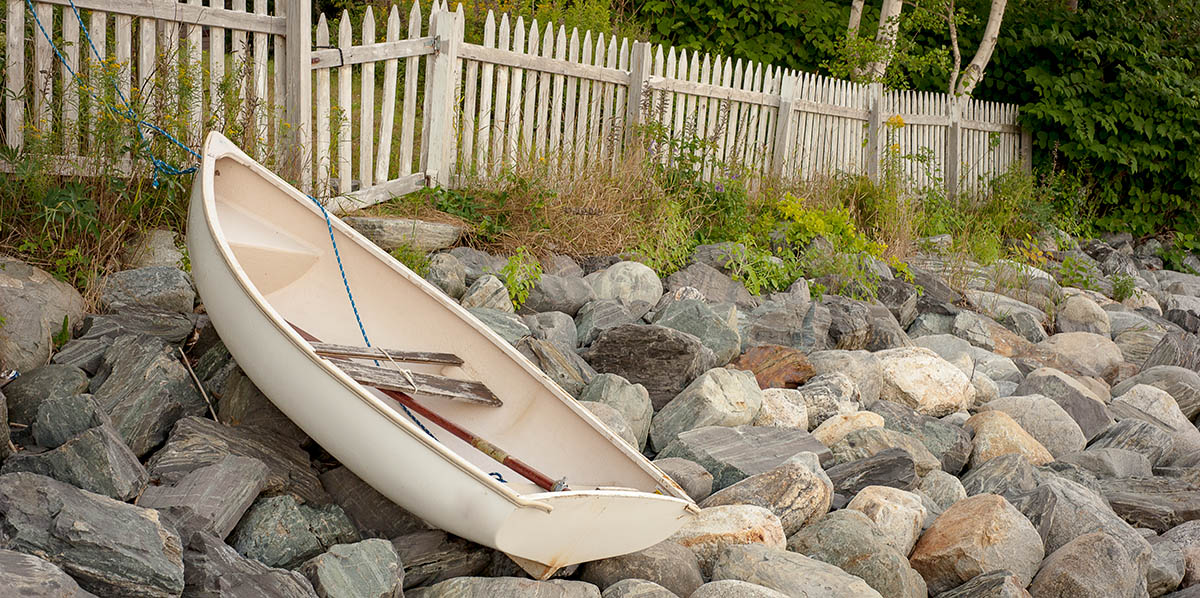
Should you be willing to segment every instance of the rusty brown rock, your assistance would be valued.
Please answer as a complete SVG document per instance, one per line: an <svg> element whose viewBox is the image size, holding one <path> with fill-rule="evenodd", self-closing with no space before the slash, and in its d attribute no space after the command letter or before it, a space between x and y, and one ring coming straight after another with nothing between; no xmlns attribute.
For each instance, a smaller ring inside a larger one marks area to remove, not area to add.
<svg viewBox="0 0 1200 598"><path fill-rule="evenodd" d="M974 468L993 458L1008 454L1016 453L1022 455L1033 465L1044 465L1054 461L1053 455L1036 439L1021 427L1011 416L1001 411L986 411L977 414L968 419L964 427L974 433L973 448L970 459L970 467Z"/></svg>
<svg viewBox="0 0 1200 598"><path fill-rule="evenodd" d="M910 563L924 578L933 596L957 587L980 574L1001 569L1009 571L1019 579L1022 587L1027 586L1037 571L1045 554L1041 536L1025 516L1001 496L993 494L981 494L957 502L938 517L917 543L910 557Z"/></svg>
<svg viewBox="0 0 1200 598"><path fill-rule="evenodd" d="M734 361L729 367L745 370L753 372L760 388L796 388L815 376L816 371L802 351L778 345L759 345L749 349Z"/></svg>

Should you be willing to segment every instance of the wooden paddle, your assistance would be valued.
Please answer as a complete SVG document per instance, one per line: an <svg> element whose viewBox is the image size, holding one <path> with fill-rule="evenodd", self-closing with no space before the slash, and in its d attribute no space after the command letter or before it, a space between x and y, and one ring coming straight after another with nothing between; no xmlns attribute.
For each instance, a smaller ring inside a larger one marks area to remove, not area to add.
<svg viewBox="0 0 1200 598"><path fill-rule="evenodd" d="M382 393L396 401L467 443L489 457L495 460L545 490L550 492L568 490L564 483L557 482L490 442L444 418L418 403L409 395L401 391L389 389L378 389ZM310 343L321 343L318 338L289 322L293 329L303 338Z"/></svg>

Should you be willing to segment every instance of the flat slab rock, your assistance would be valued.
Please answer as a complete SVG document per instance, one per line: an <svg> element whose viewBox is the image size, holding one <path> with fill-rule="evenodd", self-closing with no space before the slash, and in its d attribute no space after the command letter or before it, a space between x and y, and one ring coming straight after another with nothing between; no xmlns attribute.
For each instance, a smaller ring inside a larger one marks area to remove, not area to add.
<svg viewBox="0 0 1200 598"><path fill-rule="evenodd" d="M349 518L335 505L311 506L298 504L292 495L281 495L261 499L255 502L230 535L229 542L240 554L260 561L269 566L293 568L335 545L358 541L360 537Z"/></svg>
<svg viewBox="0 0 1200 598"><path fill-rule="evenodd" d="M344 217L344 221L381 248L389 251L405 245L425 253L452 246L462 235L464 228L460 225L432 222L414 219L396 218L364 217Z"/></svg>
<svg viewBox="0 0 1200 598"><path fill-rule="evenodd" d="M407 598L600 598L601 594L596 586L581 581L553 580L543 582L513 577L460 577L441 582L432 586L406 592Z"/></svg>
<svg viewBox="0 0 1200 598"><path fill-rule="evenodd" d="M394 548L389 541L381 539L369 539L357 543L336 545L326 552L307 561L298 568L312 583L319 595L332 597L397 598L403 595L402 585L403 569Z"/></svg>
<svg viewBox="0 0 1200 598"><path fill-rule="evenodd" d="M392 540L405 572L403 583L405 590L420 586L433 585L452 578L480 575L490 563L493 551L490 549L439 530L428 530L397 537Z"/></svg>
<svg viewBox="0 0 1200 598"><path fill-rule="evenodd" d="M177 483L195 469L212 464L229 455L255 458L265 464L268 470L264 492L273 493L290 492L308 502L325 503L330 500L311 465L308 454L302 450L277 437L241 428L232 428L211 420L195 417L186 417L177 422L165 446L150 459L148 466L151 476L163 483Z"/></svg>
<svg viewBox="0 0 1200 598"><path fill-rule="evenodd" d="M29 473L13 473L0 476L0 525L5 529L0 547L41 556L63 569L85 589L101 596L165 598L180 595L184 588L184 569L180 538L173 529L162 522L157 511L128 504L87 492L46 477Z"/></svg>
<svg viewBox="0 0 1200 598"><path fill-rule="evenodd" d="M384 496L343 466L327 471L320 476L321 483L333 499L355 523L361 533L370 537L391 538L429 529L424 522Z"/></svg>
<svg viewBox="0 0 1200 598"><path fill-rule="evenodd" d="M678 438L659 453L658 458L678 457L698 463L713 475L713 490L717 491L748 477L774 469L798 453L807 451L817 454L823 466L830 464L833 459L832 452L808 433L800 429L746 426L729 427L717 426L708 426L680 433Z"/></svg>
<svg viewBox="0 0 1200 598"><path fill-rule="evenodd" d="M183 557L186 568L184 594L190 598L316 598L316 594L308 580L300 574L283 569L271 568L253 559L243 557L233 548L214 536L195 532L189 539Z"/></svg>
<svg viewBox="0 0 1200 598"><path fill-rule="evenodd" d="M0 585L8 595L26 598L95 598L95 595L80 588L77 582L55 565L38 557L9 550L0 550Z"/></svg>
<svg viewBox="0 0 1200 598"><path fill-rule="evenodd" d="M176 484L147 487L138 501L139 506L156 509L166 514L181 530L200 531L223 539L229 534L256 498L266 483L268 469L259 459L229 455L208 466L201 467L187 474Z"/></svg>
<svg viewBox="0 0 1200 598"><path fill-rule="evenodd" d="M603 331L588 350L580 354L597 372L618 374L633 384L642 384L647 390L656 410L667 404L694 379L715 366L716 356L693 335L662 326L628 324Z"/></svg>

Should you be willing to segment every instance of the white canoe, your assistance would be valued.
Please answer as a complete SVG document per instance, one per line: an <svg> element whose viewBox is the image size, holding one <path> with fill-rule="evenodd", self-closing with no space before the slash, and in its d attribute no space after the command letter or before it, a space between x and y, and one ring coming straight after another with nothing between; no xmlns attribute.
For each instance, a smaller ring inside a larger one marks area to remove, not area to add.
<svg viewBox="0 0 1200 598"><path fill-rule="evenodd" d="M194 281L217 331L242 369L277 407L339 461L382 494L435 527L506 553L537 578L543 578L564 566L638 551L666 539L694 516L698 508L673 481L604 426L517 351L452 300L336 218L326 216L312 200L251 159L221 134L209 134L190 200L187 240ZM315 352L294 326L328 343L365 347L340 271L331 234L371 345L404 351L453 353L463 359L463 365L403 364L409 371L482 382L504 403L499 408L410 393L423 406L501 448L554 479L566 478L567 491L548 492L422 417L418 417L434 438L416 426L398 403L378 390L363 386Z"/></svg>

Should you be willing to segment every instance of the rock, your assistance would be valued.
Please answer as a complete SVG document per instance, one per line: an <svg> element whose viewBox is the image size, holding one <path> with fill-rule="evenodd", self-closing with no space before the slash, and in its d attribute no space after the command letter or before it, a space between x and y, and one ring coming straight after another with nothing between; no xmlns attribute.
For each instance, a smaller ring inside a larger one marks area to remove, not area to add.
<svg viewBox="0 0 1200 598"><path fill-rule="evenodd" d="M640 579L625 579L614 584L603 591L602 598L677 598L678 595L655 583Z"/></svg>
<svg viewBox="0 0 1200 598"><path fill-rule="evenodd" d="M404 572L395 550L390 542L382 539L369 539L357 543L335 545L326 552L303 563L297 570L309 579L318 596L326 598L401 598L403 594L402 583Z"/></svg>
<svg viewBox="0 0 1200 598"><path fill-rule="evenodd" d="M478 575L489 565L493 551L489 549L438 530L428 530L397 537L391 540L405 571L403 582L405 590L416 587L434 584L457 577Z"/></svg>
<svg viewBox="0 0 1200 598"><path fill-rule="evenodd" d="M268 469L264 493L290 492L308 502L323 503L329 500L310 464L308 454L276 437L257 434L252 431L229 427L207 419L188 417L180 420L175 426L165 446L153 455L147 465L152 477L163 483L175 484L181 481L186 475L203 466L214 464L229 455L254 458L262 462Z"/></svg>
<svg viewBox="0 0 1200 598"><path fill-rule="evenodd" d="M1150 477L1152 473L1150 460L1144 455L1133 451L1115 448L1089 448L1091 449L1060 456L1058 461L1076 465L1101 478Z"/></svg>
<svg viewBox="0 0 1200 598"><path fill-rule="evenodd" d="M1050 452L1006 413L999 411L986 411L973 416L966 422L965 427L974 433L971 467L975 467L997 456L1014 453L1022 455L1034 465L1041 465L1052 462L1054 458Z"/></svg>
<svg viewBox="0 0 1200 598"><path fill-rule="evenodd" d="M559 276L565 276L582 277L584 273L583 269L571 258L567 256L558 254L552 254L541 260L544 273L553 274Z"/></svg>
<svg viewBox="0 0 1200 598"><path fill-rule="evenodd" d="M968 582L952 590L938 595L938 598L1031 598L1025 587L1026 583L1007 571L999 570L975 576Z"/></svg>
<svg viewBox="0 0 1200 598"><path fill-rule="evenodd" d="M1200 297L1170 294L1163 306L1165 319L1194 334L1200 333Z"/></svg>
<svg viewBox="0 0 1200 598"><path fill-rule="evenodd" d="M95 598L95 595L80 588L77 582L55 565L38 557L9 550L0 550L0 587L4 587L6 592L13 596L19 596L27 598Z"/></svg>
<svg viewBox="0 0 1200 598"><path fill-rule="evenodd" d="M1022 493L1015 493L1011 503L1025 515L1041 535L1046 551L1053 552L1080 535L1098 530L1106 533L1124 545L1139 569L1144 570L1151 556L1151 547L1129 524L1119 518L1106 504L1102 497L1076 482L1057 476L1044 476L1042 481L1035 489Z"/></svg>
<svg viewBox="0 0 1200 598"><path fill-rule="evenodd" d="M298 573L280 569L270 568L255 560L242 557L231 547L214 536L195 532L188 539L183 556L185 567L185 595L191 598L313 598L317 596L308 580Z"/></svg>
<svg viewBox="0 0 1200 598"><path fill-rule="evenodd" d="M1149 476L1142 478L1124 478L1106 479L1099 482L1102 496L1107 500L1114 512L1127 522L1138 527L1152 529L1161 533L1190 520L1200 518L1200 488L1186 481L1162 477Z"/></svg>
<svg viewBox="0 0 1200 598"><path fill-rule="evenodd" d="M661 409L695 379L710 369L715 362L715 356L694 336L661 326L628 324L605 330L582 356L599 372L617 374L636 384L642 384L647 390L656 409Z"/></svg>
<svg viewBox="0 0 1200 598"><path fill-rule="evenodd" d="M53 396L37 406L37 413L32 426L33 437L38 446L49 449L56 448L75 436L91 428L107 424L111 427L111 419L88 394L81 395Z"/></svg>
<svg viewBox="0 0 1200 598"><path fill-rule="evenodd" d="M915 345L929 349L946 361L958 367L960 371L969 376L975 371L975 361L972 350L976 348L966 341L953 335L945 334L932 334L919 337L913 341Z"/></svg>
<svg viewBox="0 0 1200 598"><path fill-rule="evenodd" d="M531 334L530 330L521 317L509 311L477 307L467 310L476 318L507 342L514 345L521 339Z"/></svg>
<svg viewBox="0 0 1200 598"><path fill-rule="evenodd" d="M833 487L829 479L821 468L815 455L807 452L808 458L794 457L783 464L766 472L748 477L713 494L699 504L703 508L726 505L756 505L766 508L779 517L785 535L793 534L803 526L819 518L829 511L832 499Z"/></svg>
<svg viewBox="0 0 1200 598"><path fill-rule="evenodd" d="M4 529L3 548L36 554L60 567L77 581L84 589L102 596L178 596L184 588L184 576L180 538L171 527L162 524L156 511L122 503L112 499L83 491L58 481L31 473L0 474L0 521Z"/></svg>
<svg viewBox="0 0 1200 598"><path fill-rule="evenodd" d="M405 218L348 216L343 218L344 222L352 227L386 252L405 246L423 253L428 253L453 246L461 236L464 230L462 225Z"/></svg>
<svg viewBox="0 0 1200 598"><path fill-rule="evenodd" d="M787 595L775 590L759 585L737 580L721 580L708 583L700 587L696 592L692 594L690 598L787 598Z"/></svg>
<svg viewBox="0 0 1200 598"><path fill-rule="evenodd" d="M706 498L712 493L713 475L697 463L683 458L669 457L655 460L654 464L658 467L673 480L680 485L692 500L698 503Z"/></svg>
<svg viewBox="0 0 1200 598"><path fill-rule="evenodd" d="M1071 377L1057 370L1049 368L1041 368L1031 372L1015 391L1019 395L1042 395L1054 401L1075 420L1087 441L1093 440L1113 423L1113 419L1100 397Z"/></svg>
<svg viewBox="0 0 1200 598"><path fill-rule="evenodd" d="M831 315L828 308L815 302L809 303L786 303L768 302L747 313L739 328L742 340L742 349L746 350L755 346L768 344L792 347L807 353L828 348Z"/></svg>
<svg viewBox="0 0 1200 598"><path fill-rule="evenodd" d="M170 346L153 337L127 335L116 339L104 358L99 371L90 384L95 400L109 415L116 430L137 456L142 457L162 443L171 427L181 417L202 415L206 410L206 403L197 390L190 376Z"/></svg>
<svg viewBox="0 0 1200 598"><path fill-rule="evenodd" d="M578 277L543 274L536 283L522 307L522 313L553 312L561 312L574 317L582 307L595 299L595 294L587 282Z"/></svg>
<svg viewBox="0 0 1200 598"><path fill-rule="evenodd" d="M0 369L14 369L25 373L49 362L54 346L52 338L62 330L66 320L68 332L82 321L84 313L84 299L74 287L58 280L43 270L6 256L0 256L0 312L5 318L5 325L0 327Z"/></svg>
<svg viewBox="0 0 1200 598"><path fill-rule="evenodd" d="M1197 586L1200 579L1200 521L1189 521L1167 531L1162 534L1161 538L1174 542L1181 548L1184 557L1185 569L1184 579L1182 583L1183 587Z"/></svg>
<svg viewBox="0 0 1200 598"><path fill-rule="evenodd" d="M136 306L154 308L180 313L192 313L196 297L189 275L175 267L152 266L113 273L105 277L101 283L100 303L106 309L116 311L121 306Z"/></svg>
<svg viewBox="0 0 1200 598"><path fill-rule="evenodd" d="M320 474L320 480L323 487L355 524L364 537L392 538L428 529L424 522L387 498L359 478L343 465Z"/></svg>
<svg viewBox="0 0 1200 598"><path fill-rule="evenodd" d="M865 487L876 485L889 486L906 490L911 490L916 486L918 479L913 459L907 451L898 448L884 450L871 456L832 467L826 472L838 493L848 496L856 494Z"/></svg>
<svg viewBox="0 0 1200 598"><path fill-rule="evenodd" d="M663 448L673 442L680 433L706 426L736 426L748 424L753 420L761 405L762 394L751 374L741 370L715 368L706 372L690 384L654 416L650 432L651 445L657 448Z"/></svg>
<svg viewBox="0 0 1200 598"><path fill-rule="evenodd" d="M338 544L354 542L359 539L359 534L346 514L336 505L313 506L299 504L291 494L257 499L231 533L229 543L242 555L259 561L271 567L292 568Z"/></svg>
<svg viewBox="0 0 1200 598"><path fill-rule="evenodd" d="M463 246L451 248L448 253L457 259L463 265L465 274L464 280L467 285L471 285L482 276L489 274L495 274L501 271L508 261L504 258L492 255L486 252Z"/></svg>
<svg viewBox="0 0 1200 598"><path fill-rule="evenodd" d="M492 274L484 274L474 281L463 293L460 303L466 309L479 308L489 309L512 314L515 310L507 289L502 281Z"/></svg>
<svg viewBox="0 0 1200 598"><path fill-rule="evenodd" d="M1030 587L1031 595L1038 597L1054 597L1085 596L1100 598L1124 598L1132 595L1142 579L1126 551L1115 539L1102 532L1093 532L1075 538L1048 556Z"/></svg>
<svg viewBox="0 0 1200 598"><path fill-rule="evenodd" d="M794 388L805 383L816 374L804 353L792 348L776 345L759 345L749 349L734 361L729 367L753 372L760 388Z"/></svg>
<svg viewBox="0 0 1200 598"><path fill-rule="evenodd" d="M1075 370L1084 376L1099 377L1108 369L1123 362L1124 358L1119 349L1108 336L1085 332L1064 332L1055 335L1037 344L1037 348L1056 355Z"/></svg>
<svg viewBox="0 0 1200 598"><path fill-rule="evenodd" d="M962 485L969 496L989 493L999 494L1010 500L1022 492L1034 489L1038 483L1033 467L1023 456L1015 453L994 458L967 472L962 478Z"/></svg>
<svg viewBox="0 0 1200 598"><path fill-rule="evenodd" d="M934 502L942 512L960 500L967 498L967 494L963 485L955 476L943 471L935 470L926 475L920 482L917 490Z"/></svg>
<svg viewBox="0 0 1200 598"><path fill-rule="evenodd" d="M1059 457L1082 450L1086 444L1086 440L1081 429L1072 417L1057 403L1052 400L1040 395L1010 396L991 401L984 405L983 409L1003 412L1009 416L1054 456Z"/></svg>
<svg viewBox="0 0 1200 598"><path fill-rule="evenodd" d="M838 464L844 464L866 458L892 448L899 448L908 452L913 459L917 475L922 476L932 470L940 468L941 462L918 440L906 434L882 428L866 428L849 433L838 443L830 449Z"/></svg>
<svg viewBox="0 0 1200 598"><path fill-rule="evenodd" d="M584 277L594 290L597 299L616 299L628 307L642 311L655 304L663 294L663 285L652 269L638 262L626 261L611 265L603 271L595 272Z"/></svg>
<svg viewBox="0 0 1200 598"><path fill-rule="evenodd" d="M1179 545L1171 540L1155 536L1147 539L1151 545L1153 552L1146 578L1147 591L1150 597L1154 598L1175 590L1183 580L1185 572L1185 561L1183 552Z"/></svg>
<svg viewBox="0 0 1200 598"><path fill-rule="evenodd" d="M699 338L703 345L713 351L716 358L716 364L725 364L737 357L740 351L741 341L736 324L736 318L731 322L719 316L701 300L690 299L676 302L656 313L653 323L694 335Z"/></svg>
<svg viewBox="0 0 1200 598"><path fill-rule="evenodd" d="M1177 366L1167 366L1155 366L1142 370L1137 374L1112 388L1112 396L1120 396L1124 394L1130 389L1140 384L1152 386L1168 393L1176 402L1179 408L1189 420L1200 414L1200 373Z"/></svg>
<svg viewBox="0 0 1200 598"><path fill-rule="evenodd" d="M1127 363L1142 364L1162 339L1165 333L1146 330L1127 330L1115 336L1113 340L1121 351L1124 359Z"/></svg>
<svg viewBox="0 0 1200 598"><path fill-rule="evenodd" d="M573 318L565 313L552 311L535 314L523 315L523 321L530 330L530 334L536 339L547 341L564 349L574 350L577 346L577 329Z"/></svg>
<svg viewBox="0 0 1200 598"><path fill-rule="evenodd" d="M170 519L188 537L194 532L200 532L224 539L230 533L265 485L268 468L260 461L248 457L227 456L213 464L199 468L185 476L176 485L148 486L137 501L140 506L157 509Z"/></svg>
<svg viewBox="0 0 1200 598"><path fill-rule="evenodd" d="M868 404L877 401L883 384L883 374L879 359L872 353L865 351L851 351L830 350L811 353L808 357L816 374L828 374L839 373L849 378L857 388L862 402Z"/></svg>
<svg viewBox="0 0 1200 598"><path fill-rule="evenodd" d="M850 574L861 578L883 596L902 598L921 598L929 596L925 581L909 564L907 558L887 544L885 536L866 515L859 511L844 509L831 513L789 537L788 550L837 566Z"/></svg>
<svg viewBox="0 0 1200 598"><path fill-rule="evenodd" d="M109 424L104 424L90 429L68 440L55 449L41 453L22 452L5 459L0 474L28 472L47 476L85 490L123 501L133 499L146 487L148 476L146 470Z"/></svg>
<svg viewBox="0 0 1200 598"><path fill-rule="evenodd" d="M640 384L632 384L620 376L612 374L600 374L593 377L584 388L579 398L580 401L593 401L607 405L617 410L624 418L638 442L639 450L644 449L651 424L653 408L645 387Z"/></svg>
<svg viewBox="0 0 1200 598"><path fill-rule="evenodd" d="M917 439L940 461L942 469L956 475L968 461L972 448L971 439L963 427L920 414L908 407L888 401L878 401L870 407L871 411L880 415L884 421L884 427L907 435Z"/></svg>
<svg viewBox="0 0 1200 598"><path fill-rule="evenodd" d="M860 350L866 348L871 335L870 315L866 304L852 299L835 295L825 295L821 302L830 311L831 321L829 329L830 347L834 349L847 350Z"/></svg>
<svg viewBox="0 0 1200 598"><path fill-rule="evenodd" d="M201 317L194 314L175 312L151 307L120 305L117 312L100 315L89 315L85 317L76 340L83 341L103 341L108 344L121 336L132 334L153 336L171 344L179 344L188 339L197 327L197 322ZM84 365L92 366L89 359L79 366L94 372L95 367L84 367Z"/></svg>
<svg viewBox="0 0 1200 598"><path fill-rule="evenodd" d="M612 587L630 579L647 580L670 592L672 596L689 596L704 583L698 558L694 552L675 542L665 541L637 552L587 563L582 568L580 580L596 585L607 594ZM641 596L636 593L629 596Z"/></svg>
<svg viewBox="0 0 1200 598"><path fill-rule="evenodd" d="M941 514L921 537L912 552L910 562L926 581L931 594L939 594L954 588L983 573L1002 569L1010 571L1025 587L1037 571L1044 554L1041 537L1031 523L1003 497L992 494L982 494L960 501Z"/></svg>
<svg viewBox="0 0 1200 598"><path fill-rule="evenodd" d="M751 425L760 426L795 428L809 430L809 423L807 406L803 401L803 395L794 389L768 388L761 393L763 397L761 406Z"/></svg>
<svg viewBox="0 0 1200 598"><path fill-rule="evenodd" d="M724 549L730 546L749 544L761 544L769 548L783 550L787 544L779 518L765 508L752 505L726 505L702 509L699 515L669 538L693 552L699 561L701 571L706 578L711 578L718 557Z"/></svg>
<svg viewBox="0 0 1200 598"><path fill-rule="evenodd" d="M1161 365L1177 366L1200 373L1200 336L1183 332L1173 332L1167 334L1154 349L1142 365L1144 370Z"/></svg>
<svg viewBox="0 0 1200 598"><path fill-rule="evenodd" d="M1160 428L1169 434L1173 440L1172 444L1164 448L1161 460L1163 464L1173 464L1181 462L1192 462L1195 454L1200 453L1200 433L1181 411L1173 398L1165 392L1154 387L1146 385L1139 385L1131 388L1110 403L1110 409L1122 417L1130 417L1143 420Z"/></svg>
<svg viewBox="0 0 1200 598"><path fill-rule="evenodd" d="M717 491L753 475L765 472L779 466L798 453L807 451L817 454L823 466L832 460L832 455L827 448L805 431L795 429L781 428L708 426L685 432L658 454L658 458L677 457L697 462L713 475L713 490Z"/></svg>
<svg viewBox="0 0 1200 598"><path fill-rule="evenodd" d="M902 555L907 556L919 537L928 513L918 496L910 492L886 486L868 486L860 491L849 503L846 508L864 513L882 534L884 543Z"/></svg>
<svg viewBox="0 0 1200 598"><path fill-rule="evenodd" d="M878 414L866 411L854 412L856 413L834 415L827 419L819 426L812 431L812 435L819 441L827 446L831 447L838 443L849 433L861 429L884 426L884 418Z"/></svg>
<svg viewBox="0 0 1200 598"><path fill-rule="evenodd" d="M86 391L88 384L87 374L75 366L50 364L35 368L25 373L3 387L6 395L9 422L26 425L34 422L40 403L51 398L71 396Z"/></svg>
<svg viewBox="0 0 1200 598"><path fill-rule="evenodd" d="M629 312L628 308L615 299L590 301L580 309L575 319L576 329L576 346L587 346L593 343L603 331L620 326L632 323L637 319Z"/></svg>
<svg viewBox="0 0 1200 598"><path fill-rule="evenodd" d="M1024 315L1040 324L1046 320L1046 314L1042 309L1024 301L1013 298L1003 294L979 290L967 290L965 294L969 301L977 307L978 311L997 321L1001 322L1018 314Z"/></svg>
<svg viewBox="0 0 1200 598"><path fill-rule="evenodd" d="M51 363L73 366L79 368L92 375L96 372L106 351L111 344L111 340L105 339L73 339L57 351L51 358Z"/></svg>
<svg viewBox="0 0 1200 598"><path fill-rule="evenodd" d="M959 370L930 350L920 347L908 347L883 351L876 354L880 361L883 372L883 387L880 395L881 399L906 405L925 415L940 416L964 409L970 405L974 398L974 389L965 375Z"/></svg>
<svg viewBox="0 0 1200 598"><path fill-rule="evenodd" d="M1172 447L1173 439L1170 434L1162 428L1138 419L1125 419L1116 423L1094 440L1090 446L1092 448L1116 448L1130 450L1145 455L1152 465L1159 465L1167 451Z"/></svg>
<svg viewBox="0 0 1200 598"><path fill-rule="evenodd" d="M430 257L426 279L440 289L447 295L456 300L462 297L466 289L466 268L454 255L447 253L439 253Z"/></svg>
<svg viewBox="0 0 1200 598"><path fill-rule="evenodd" d="M845 375L838 373L816 375L805 385L795 390L794 396L805 405L810 427L817 427L833 415L853 413L859 411L861 407L859 390L855 382Z"/></svg>
<svg viewBox="0 0 1200 598"><path fill-rule="evenodd" d="M725 302L732 302L743 308L753 308L759 303L745 288L741 283L734 281L727 275L707 264L701 263L693 263L687 267L672 274L666 279L666 291L675 291L684 287L691 287L697 289L708 301L716 303Z"/></svg>
<svg viewBox="0 0 1200 598"><path fill-rule="evenodd" d="M290 440L299 446L311 443L311 439L293 422L278 409L257 387L239 367L234 369L229 375L217 400L217 419L228 426L245 426L252 430L273 434Z"/></svg>
<svg viewBox="0 0 1200 598"><path fill-rule="evenodd" d="M572 350L568 348L563 348L547 341L524 337L515 343L515 347L561 388L575 398L579 398L586 386L596 374L595 370Z"/></svg>
<svg viewBox="0 0 1200 598"><path fill-rule="evenodd" d="M778 548L752 544L743 546L732 546L722 551L713 569L712 579L716 581L729 579L744 581L773 589L793 598L799 598L820 596L826 598L881 598L879 594L860 578L849 574L830 564Z"/></svg>
<svg viewBox="0 0 1200 598"><path fill-rule="evenodd" d="M126 247L122 254L122 261L127 268L161 267L184 268L184 256L179 250L176 233L170 230L155 227L138 235L136 239Z"/></svg>
<svg viewBox="0 0 1200 598"><path fill-rule="evenodd" d="M1059 332L1084 332L1107 336L1111 335L1111 327L1107 313L1097 304L1083 295L1074 295L1067 298L1058 311L1055 318L1055 323Z"/></svg>
<svg viewBox="0 0 1200 598"><path fill-rule="evenodd" d="M563 580L538 581L514 577L457 577L423 588L418 589L408 593L409 598L521 598L531 596L539 598L600 598L599 588L584 582Z"/></svg>
<svg viewBox="0 0 1200 598"><path fill-rule="evenodd" d="M866 348L873 351L877 351L905 347L913 346L911 339L889 311L884 306L876 304L867 305L868 312L870 333Z"/></svg>
<svg viewBox="0 0 1200 598"><path fill-rule="evenodd" d="M891 312L902 328L908 328L917 317L917 302L921 294L914 285L898 280L880 280L878 284L876 299Z"/></svg>
<svg viewBox="0 0 1200 598"><path fill-rule="evenodd" d="M585 408L619 438L635 449L640 450L639 441L632 428L621 413L614 408L606 404L581 400L579 404Z"/></svg>

